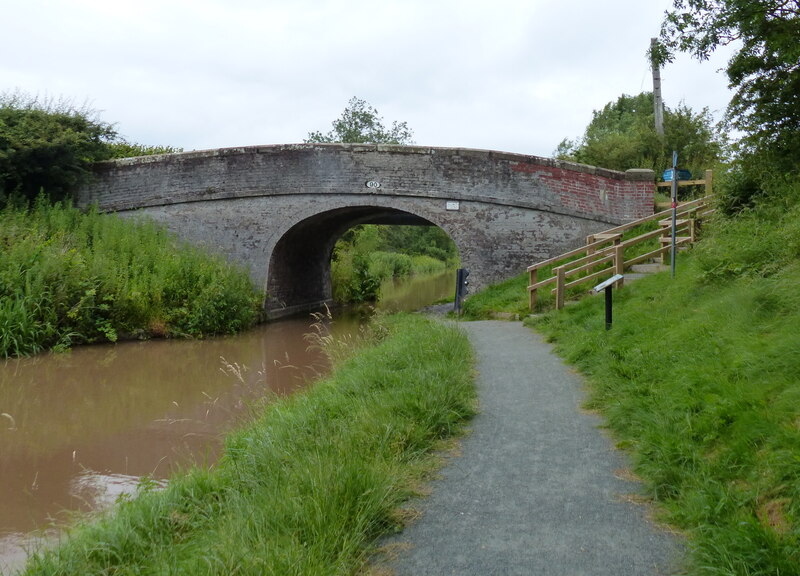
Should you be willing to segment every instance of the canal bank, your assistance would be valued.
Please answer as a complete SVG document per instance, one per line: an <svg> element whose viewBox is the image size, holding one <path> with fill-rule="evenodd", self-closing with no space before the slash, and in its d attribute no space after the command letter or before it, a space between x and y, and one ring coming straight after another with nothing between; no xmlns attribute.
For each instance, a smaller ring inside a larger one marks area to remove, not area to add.
<svg viewBox="0 0 800 576"><path fill-rule="evenodd" d="M0 491L0 575L22 566L28 550L36 546L39 533L50 539L79 512L95 511L113 504L116 499L135 492L142 481L159 483L189 466L212 467L220 454L223 434L253 416L253 405L300 390L329 371L329 363L319 349L310 347L306 335L312 332L313 317L303 316L267 324L236 336L198 340L173 340L131 341L108 345L81 346L63 354L46 354L0 362ZM387 286L380 309L416 309L453 292L453 274L445 273ZM359 333L359 312L336 311L334 323L326 326L337 339Z"/></svg>
<svg viewBox="0 0 800 576"><path fill-rule="evenodd" d="M267 405L257 421L227 436L225 455L213 469L194 469L175 478L162 491L146 485L136 499L124 499L102 520L77 527L59 548L31 558L26 574L151 573L190 574L349 574L357 571L376 538L401 526L398 508L422 482L433 466L431 454L441 441L457 433L474 411L472 359L467 338L458 328L417 315L390 316L366 335L368 345L305 393L286 397Z"/></svg>

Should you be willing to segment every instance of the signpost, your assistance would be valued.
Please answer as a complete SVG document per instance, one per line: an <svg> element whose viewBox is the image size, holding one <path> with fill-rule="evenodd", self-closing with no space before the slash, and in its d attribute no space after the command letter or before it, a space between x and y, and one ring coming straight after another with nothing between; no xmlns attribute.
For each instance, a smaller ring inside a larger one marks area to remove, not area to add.
<svg viewBox="0 0 800 576"><path fill-rule="evenodd" d="M469 269L459 268L456 272L456 286L454 302L454 312L458 315L460 315L462 302L466 296L468 291L468 283Z"/></svg>
<svg viewBox="0 0 800 576"><path fill-rule="evenodd" d="M671 276L674 280L676 273L676 235L677 213L677 194L679 174L677 167L678 155L677 151L673 151L672 173L673 177L672 179L671 194L672 218L671 243Z"/></svg>
<svg viewBox="0 0 800 576"><path fill-rule="evenodd" d="M610 330L612 325L613 307L612 289L614 284L620 281L625 277L621 274L617 274L594 287L591 292L598 293L601 291L605 291L605 324L606 330Z"/></svg>

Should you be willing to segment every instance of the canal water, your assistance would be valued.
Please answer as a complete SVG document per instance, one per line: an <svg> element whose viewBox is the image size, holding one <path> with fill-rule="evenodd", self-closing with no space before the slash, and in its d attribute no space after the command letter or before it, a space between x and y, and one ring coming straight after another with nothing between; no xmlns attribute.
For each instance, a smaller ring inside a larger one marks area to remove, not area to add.
<svg viewBox="0 0 800 576"><path fill-rule="evenodd" d="M80 347L63 354L49 354L0 362L0 573L6 574L22 565L29 549L41 538L48 539L76 512L90 511L112 504L120 495L132 493L142 480L162 482L175 472L192 465L212 466L220 454L222 433L248 417L262 399L299 390L330 369L322 352L309 346L308 335L315 320L309 315L266 324L239 336L198 341L160 340ZM417 309L453 295L454 271L443 274L384 285L378 309L392 311ZM325 325L337 337L358 331L360 313L356 310L333 311L333 322Z"/></svg>

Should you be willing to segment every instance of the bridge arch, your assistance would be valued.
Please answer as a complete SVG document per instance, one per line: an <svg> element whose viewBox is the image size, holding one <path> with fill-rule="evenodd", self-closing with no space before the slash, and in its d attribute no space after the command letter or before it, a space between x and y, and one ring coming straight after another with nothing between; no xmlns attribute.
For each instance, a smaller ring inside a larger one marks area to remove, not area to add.
<svg viewBox="0 0 800 576"><path fill-rule="evenodd" d="M328 257L338 235L356 223L406 220L433 224L443 229L455 242L463 265L471 270L470 283L476 290L524 270L527 265L581 244L587 235L653 213L654 175L651 170L630 170L624 173L549 159L495 151L429 147L343 144L293 144L198 151L118 160L95 164L94 180L76 194L78 206L96 205L100 211L147 215L164 224L184 241L205 247L247 268L256 284L272 292L264 305L275 314L313 304L329 298L330 272L319 260Z"/></svg>
<svg viewBox="0 0 800 576"><path fill-rule="evenodd" d="M266 270L266 307L273 315L293 312L329 302L332 298L331 273L331 257L336 242L350 228L363 224L437 226L434 222L405 210L390 207L358 204L311 214L294 224L279 237L272 248L268 247L269 261Z"/></svg>

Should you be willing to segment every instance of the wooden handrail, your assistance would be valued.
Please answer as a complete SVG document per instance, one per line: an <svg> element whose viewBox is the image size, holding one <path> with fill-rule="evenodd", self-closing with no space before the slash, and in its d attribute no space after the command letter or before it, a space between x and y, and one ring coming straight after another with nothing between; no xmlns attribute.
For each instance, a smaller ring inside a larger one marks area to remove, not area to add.
<svg viewBox="0 0 800 576"><path fill-rule="evenodd" d="M603 230L602 234L610 234L627 231L640 225L667 217L671 217L672 209L670 208L656 213L607 230ZM684 214L700 207L708 204L713 196L704 196L704 197L678 204L678 215Z"/></svg>
<svg viewBox="0 0 800 576"><path fill-rule="evenodd" d="M540 269L548 265L571 257L587 251L587 249L592 250L600 246L609 242L611 240L605 239L597 241L585 245L557 256L530 266L526 269L529 272Z"/></svg>
<svg viewBox="0 0 800 576"><path fill-rule="evenodd" d="M705 185L706 196L713 194L713 170L705 170L703 179L687 180L680 180L676 183L679 186ZM667 181L665 182L660 182L656 183L656 187L672 187L672 181Z"/></svg>
<svg viewBox="0 0 800 576"><path fill-rule="evenodd" d="M557 285L550 291L555 294L556 308L560 310L564 305L566 289L585 282L599 278L605 275L622 274L627 267L657 256L664 257L672 249L667 240L671 237L672 227L671 217L673 209L668 209L588 237L585 245L528 267L529 277L528 289L531 309L536 305L537 290L554 283ZM682 203L676 208L676 244L680 246L692 244L695 240L696 219L714 212L714 208L710 205L711 195L698 199ZM647 253L625 260L624 253L626 249L658 237L664 245ZM625 231L650 222L659 222L659 228L626 240L620 239ZM557 263L562 263L552 269L552 276L542 280L538 280L538 270ZM567 281L568 277L588 273L573 280ZM624 282L618 282L616 287L621 288ZM706 176L710 182L710 175L707 170ZM581 255L578 259L568 260ZM685 235L678 235L679 230Z"/></svg>

